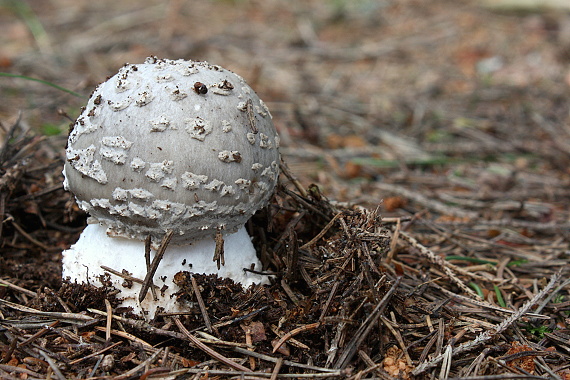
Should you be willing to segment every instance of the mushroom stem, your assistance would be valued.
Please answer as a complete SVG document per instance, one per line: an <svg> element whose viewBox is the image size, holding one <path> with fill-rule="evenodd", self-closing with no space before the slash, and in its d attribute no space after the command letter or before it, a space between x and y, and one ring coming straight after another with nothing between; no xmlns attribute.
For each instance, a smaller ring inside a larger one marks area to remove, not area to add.
<svg viewBox="0 0 570 380"><path fill-rule="evenodd" d="M170 312L183 311L185 305L177 304L175 294L179 289L173 282L174 275L182 270L195 273L216 274L220 277L229 277L247 287L254 283L261 284L269 283L267 277L242 270L252 264L258 269L262 267L246 229L242 226L236 233L224 235L225 264L218 270L216 263L213 259L216 248L216 240L210 237L195 241L188 245L181 246L169 245L166 249L167 253L162 258L152 279L157 288L158 300L154 300L150 291L140 303L138 299L143 281L147 275L147 268L145 258L145 242L118 237L109 237L106 233L106 227L96 223L89 224L82 233L78 242L63 252L63 278L69 278L70 282L88 283L98 286L109 284L120 290L119 297L123 298L122 306L131 307L135 313L146 312L147 318L153 318L157 307L161 307ZM136 281L129 280L105 270L100 266L108 267L140 280ZM151 249L151 262L156 255L156 251Z"/></svg>

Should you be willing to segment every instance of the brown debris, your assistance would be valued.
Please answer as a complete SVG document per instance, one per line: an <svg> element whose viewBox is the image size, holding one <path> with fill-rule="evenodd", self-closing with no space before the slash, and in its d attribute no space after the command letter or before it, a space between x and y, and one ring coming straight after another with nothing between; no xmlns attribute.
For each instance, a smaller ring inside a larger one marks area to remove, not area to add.
<svg viewBox="0 0 570 380"><path fill-rule="evenodd" d="M183 56L231 65L265 98L281 137L281 184L269 207L255 215L247 226L272 284L245 289L227 279L184 272L177 274L177 300L188 307L182 314L159 313L153 321L141 320L120 306L106 278L98 279L99 288L61 281L61 251L75 242L86 218L60 184L65 135L43 136L37 132L79 109L81 103L47 86L15 78L1 78L0 143L0 378L102 379L121 378L259 379L306 378L348 379L435 378L570 378L569 261L570 243L570 134L567 102L569 81L565 14L558 12L495 14L468 0L450 8L449 2L218 2L150 2L124 2L125 14L103 1L94 13L86 1L65 2L65 13L56 2L29 2L51 39L27 32L25 21L9 12L0 15L6 42L0 59L3 71L45 79L87 93L124 61L139 62L151 52L166 57ZM127 283L140 282L154 292L150 258L145 280L120 273ZM256 132L256 107L246 104L249 132ZM217 87L231 91L234 85L222 81ZM218 256L223 266L222 241L218 240ZM195 90L205 95L207 89L199 84Z"/></svg>
<svg viewBox="0 0 570 380"><path fill-rule="evenodd" d="M534 374L535 372L535 364L534 359L537 357L533 355L532 356L533 350L530 346L521 344L515 341L511 344L511 348L505 353L504 359L508 367L520 369L527 373Z"/></svg>
<svg viewBox="0 0 570 380"><path fill-rule="evenodd" d="M495 373L509 369L538 373L543 369L534 363L559 363L568 359L566 330L549 331L549 319L565 323L566 302L553 303L556 296L568 288L560 279L564 270L560 257L563 241L548 248L550 263L518 239L518 246L504 243L513 238L496 233L478 236L464 232L447 230L443 221L429 222L420 215L410 218L382 218L380 211L331 203L315 184L297 192L301 184L284 165L285 175L270 206L250 221L255 242L264 242L264 265L272 276L270 286L255 286L245 289L229 280L181 271L176 277L177 301L189 306L186 313L175 315L163 313L150 322L140 320L118 305L113 287L58 283L56 274L49 281L56 290L42 285L41 270L22 276L23 272L4 272L0 310L3 339L0 372L36 376L49 372L56 378L102 376L147 378L190 374L229 377L248 372L277 378L286 373L301 376L311 373L324 377L364 377L372 375L407 378L434 370L444 374L469 374L479 368L494 366L491 352L501 355L507 366L494 369ZM10 249L2 261L16 263L17 257L10 254L23 244L40 258L48 243L33 244L47 235L36 230L24 234L14 227L2 238ZM522 247L541 274L550 274L550 282L534 282L524 263L508 266ZM30 168L25 168L6 195L8 213L20 217L18 206L10 201L11 194L19 194ZM62 207L69 199L63 192L45 192L39 182L36 191ZM533 342L507 349L511 328L518 332L520 339ZM442 252L460 250L468 257L485 261L471 263L455 255L451 261ZM473 243L489 248L483 256L469 256L468 246ZM63 208L51 213L63 225L73 223ZM152 274L145 279L134 279L125 274L125 280L151 284ZM537 239L544 230L536 230L525 239ZM499 287L503 305L499 305L495 286ZM481 299L471 282L484 291ZM168 244L167 237L161 245L163 253ZM83 342L80 350L69 349ZM38 203L36 209L41 211L45 203ZM411 197L424 203L426 198ZM543 341L534 339L540 332Z"/></svg>
<svg viewBox="0 0 570 380"><path fill-rule="evenodd" d="M409 373L411 372L412 368L405 360L402 355L402 350L396 346L392 346L386 351L386 355L382 362L383 368L389 375L393 377L405 379L409 379L410 377Z"/></svg>
<svg viewBox="0 0 570 380"><path fill-rule="evenodd" d="M284 179L270 206L252 220L252 226L262 225L271 216L271 229L253 229L256 241L266 241L266 266L273 275L270 286L255 286L245 289L227 279L181 272L176 277L178 301L188 305L188 311L180 315L160 314L151 322L139 320L117 306L112 288L64 283L57 292L46 288L37 293L18 285L17 279L7 278L5 296L0 305L6 342L0 371L15 375L19 369L31 375L51 371L54 377L112 376L116 378L170 376L190 374L230 377L249 372L274 378L294 373L301 377L307 374L336 378L365 377L374 374L384 378L391 376L406 379L444 364L446 372L457 373L453 363L470 358L467 353L481 347L501 353L508 368L530 370L528 358L563 359L568 353L531 347L529 353L507 350L499 343L508 338L507 329L517 324L540 324L546 310L562 313L566 308L553 309L551 302L534 311L560 281L556 276L540 293L523 287L510 302L532 298L524 307L497 307L486 297L482 300L459 285L474 281L485 287L502 284L515 293L517 288L497 278L492 266L483 266L473 273L462 261L450 262L443 259L430 241L410 230L411 222L384 223L378 211L334 205L314 186L305 190L306 197L290 189L300 184ZM81 351L69 351L67 346L88 342ZM502 276L512 275L517 268L503 268ZM554 345L559 344L553 336L550 340Z"/></svg>

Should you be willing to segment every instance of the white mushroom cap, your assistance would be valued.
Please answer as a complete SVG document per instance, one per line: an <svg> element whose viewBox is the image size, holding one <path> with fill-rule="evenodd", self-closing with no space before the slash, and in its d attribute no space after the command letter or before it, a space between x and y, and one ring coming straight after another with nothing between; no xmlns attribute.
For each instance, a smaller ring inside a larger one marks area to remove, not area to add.
<svg viewBox="0 0 570 380"><path fill-rule="evenodd" d="M276 184L279 170L279 139L266 106L240 76L222 68L204 62L164 60L151 57L142 64L127 64L114 76L99 86L92 95L70 134L66 152L65 187L73 192L80 207L106 226L108 235L143 240L150 234L156 244L168 229L175 231L171 243L179 245L214 235L218 231L233 232L243 225L255 212L267 204Z"/></svg>

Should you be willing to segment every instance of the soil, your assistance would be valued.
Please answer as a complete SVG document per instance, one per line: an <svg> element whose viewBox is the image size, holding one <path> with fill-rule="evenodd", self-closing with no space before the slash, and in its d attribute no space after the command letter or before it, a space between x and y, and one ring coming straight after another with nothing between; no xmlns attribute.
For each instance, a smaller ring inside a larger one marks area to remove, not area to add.
<svg viewBox="0 0 570 380"><path fill-rule="evenodd" d="M492 9L473 1L364 0L260 1L133 1L6 1L0 4L0 136L0 379L173 378L348 378L352 379L429 378L570 378L570 209L570 14L560 9ZM244 289L227 279L181 272L179 300L191 305L187 314L163 314L148 322L121 308L113 288L71 284L61 281L61 252L76 241L88 218L61 185L67 131L93 89L125 63L139 63L152 54L162 58L206 60L241 74L267 104L281 137L282 175L273 202L247 224L267 272L273 274L271 285Z"/></svg>

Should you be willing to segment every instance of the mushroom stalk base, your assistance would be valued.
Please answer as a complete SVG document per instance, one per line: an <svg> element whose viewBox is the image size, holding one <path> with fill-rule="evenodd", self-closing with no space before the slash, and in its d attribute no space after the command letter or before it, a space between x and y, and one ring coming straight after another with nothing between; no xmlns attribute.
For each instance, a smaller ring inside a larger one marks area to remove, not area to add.
<svg viewBox="0 0 570 380"><path fill-rule="evenodd" d="M102 280L109 279L114 287L121 291L117 296L123 299L122 306L132 307L134 312L153 318L157 307L161 307L167 312L178 312L186 310L185 305L176 302L175 293L180 289L173 282L174 275L182 270L194 273L216 274L220 277L227 277L247 287L254 283L263 284L269 282L267 277L244 271L243 268L250 268L253 263L256 270L261 270L261 265L246 229L242 226L236 233L224 235L224 252L225 264L218 270L213 258L216 244L213 238L202 239L185 246L168 246L153 278L158 300L153 300L153 293L149 290L144 300L139 304L138 297L142 287L140 283L128 281L101 268L101 266L106 266L118 272L122 272L141 280L145 278L147 271L144 242L117 237L109 237L106 233L106 227L96 224L89 224L82 233L77 243L63 253L63 278L69 278L71 282L86 283L102 287ZM156 252L151 250L151 263Z"/></svg>

